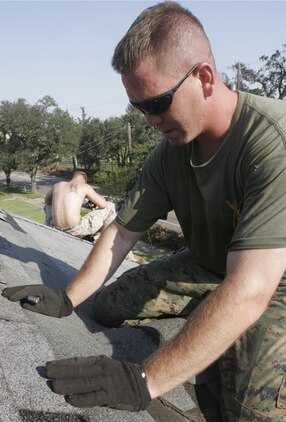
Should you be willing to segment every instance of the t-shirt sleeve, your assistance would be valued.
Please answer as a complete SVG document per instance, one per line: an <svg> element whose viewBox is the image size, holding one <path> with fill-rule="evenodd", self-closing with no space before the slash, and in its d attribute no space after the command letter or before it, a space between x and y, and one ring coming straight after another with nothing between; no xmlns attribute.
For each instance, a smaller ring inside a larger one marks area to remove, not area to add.
<svg viewBox="0 0 286 422"><path fill-rule="evenodd" d="M235 230L231 241L228 246L228 251L245 249L270 248L286 247L286 163L285 138L278 133L273 138L273 134L267 138L267 131L264 134L256 138L244 152L239 170L242 195L241 202L240 213L237 226Z"/></svg>
<svg viewBox="0 0 286 422"><path fill-rule="evenodd" d="M164 175L164 161L162 158L162 153L163 145L161 143L154 149L147 159L143 167L137 182L125 203L122 207L117 216L117 222L129 230L139 232L143 232L147 230L160 218L165 218L168 212L172 209L166 187L166 181Z"/></svg>

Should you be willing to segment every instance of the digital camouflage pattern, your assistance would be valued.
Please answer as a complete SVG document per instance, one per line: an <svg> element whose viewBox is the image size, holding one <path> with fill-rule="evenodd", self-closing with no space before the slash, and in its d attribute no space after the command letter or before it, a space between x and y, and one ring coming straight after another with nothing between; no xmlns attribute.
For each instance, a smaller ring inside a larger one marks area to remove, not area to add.
<svg viewBox="0 0 286 422"><path fill-rule="evenodd" d="M222 383L223 407L224 421L229 422L237 421L249 422L260 421L271 422L286 421L286 336L285 332L286 322L286 286L280 286L271 300L267 309L262 316L219 360L219 365Z"/></svg>
<svg viewBox="0 0 286 422"><path fill-rule="evenodd" d="M98 231L103 229L109 225L113 221L116 216L115 206L112 202L107 202L106 208L100 209L96 209L88 213L81 218L80 223L76 226L72 228L68 228L64 230L67 233L77 237L91 236L95 235Z"/></svg>
<svg viewBox="0 0 286 422"><path fill-rule="evenodd" d="M286 421L286 379L284 375L286 371L286 338L285 331L286 321L286 287L281 286L277 290L263 315L218 361L221 383L221 397L222 421L227 422L271 422ZM164 257L148 264L136 267L122 274L116 282L106 287L97 295L93 304L93 309L96 319L103 324L110 326L118 326L122 324L139 325L147 322L151 319L175 316L185 317L189 315L203 299L223 281L223 276L211 272L201 267L194 262L188 250L184 249L168 257Z"/></svg>
<svg viewBox="0 0 286 422"><path fill-rule="evenodd" d="M89 212L81 217L79 224L73 227L69 227L58 229L72 235L76 237L94 236L99 230L102 230L106 227L113 221L117 214L116 213L115 204L108 201L105 208L99 209L99 208ZM52 205L44 205L45 219L45 224L51 227L54 227L52 219Z"/></svg>
<svg viewBox="0 0 286 422"><path fill-rule="evenodd" d="M152 262L129 270L120 276L115 283L106 287L95 300L94 307L94 311L96 318L107 325L113 326L122 324L126 320L132 320L141 321L147 319L175 316L187 316L198 305L200 301L222 281L222 277L210 272L195 264L190 255L189 251L185 249L166 257L164 257Z"/></svg>

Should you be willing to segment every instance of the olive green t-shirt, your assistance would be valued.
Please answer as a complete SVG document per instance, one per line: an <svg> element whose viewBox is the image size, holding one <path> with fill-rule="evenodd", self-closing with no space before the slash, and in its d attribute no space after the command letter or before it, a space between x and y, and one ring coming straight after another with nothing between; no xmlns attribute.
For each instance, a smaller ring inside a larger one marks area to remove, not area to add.
<svg viewBox="0 0 286 422"><path fill-rule="evenodd" d="M129 230L139 232L146 230L169 211L174 210L190 250L197 263L220 274L225 274L227 252L235 250L286 247L286 102L239 92L239 99L230 130L218 151L209 161L201 165L196 165L196 140L182 146L173 146L165 139L152 151L144 165L138 181L129 198L118 214L117 221Z"/></svg>

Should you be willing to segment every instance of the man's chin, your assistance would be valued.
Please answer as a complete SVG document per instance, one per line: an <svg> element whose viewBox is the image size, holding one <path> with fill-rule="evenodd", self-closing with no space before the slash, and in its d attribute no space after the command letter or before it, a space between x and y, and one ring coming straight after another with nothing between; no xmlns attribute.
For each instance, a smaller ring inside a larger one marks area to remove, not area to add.
<svg viewBox="0 0 286 422"><path fill-rule="evenodd" d="M190 142L191 141L184 138L180 137L181 138L177 137L171 137L165 136L165 137L169 142L171 145L178 146L182 146Z"/></svg>
<svg viewBox="0 0 286 422"><path fill-rule="evenodd" d="M171 131L162 132L164 138L168 140L170 144L180 146L185 145L192 141L194 139L193 134L182 130L169 130Z"/></svg>

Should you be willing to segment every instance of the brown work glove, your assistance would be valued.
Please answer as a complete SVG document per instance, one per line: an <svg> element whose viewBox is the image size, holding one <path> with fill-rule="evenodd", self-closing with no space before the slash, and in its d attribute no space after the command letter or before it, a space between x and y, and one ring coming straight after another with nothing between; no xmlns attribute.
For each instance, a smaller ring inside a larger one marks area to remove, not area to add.
<svg viewBox="0 0 286 422"><path fill-rule="evenodd" d="M74 406L80 407L107 406L112 408L133 411L138 411L146 408L151 399L144 376L138 365L128 362L115 360L105 356L91 356L91 357L63 359L46 363L46 376L52 380L50 382L52 391L59 394L64 395L67 402Z"/></svg>
<svg viewBox="0 0 286 422"><path fill-rule="evenodd" d="M1 293L4 297L11 301L19 301L22 307L31 311L59 318L70 315L72 313L73 307L72 303L68 297L64 290L47 288L49 287L41 284L39 285L28 285L5 288Z"/></svg>

